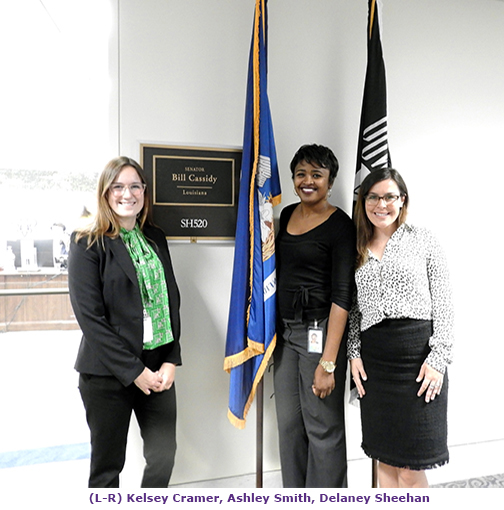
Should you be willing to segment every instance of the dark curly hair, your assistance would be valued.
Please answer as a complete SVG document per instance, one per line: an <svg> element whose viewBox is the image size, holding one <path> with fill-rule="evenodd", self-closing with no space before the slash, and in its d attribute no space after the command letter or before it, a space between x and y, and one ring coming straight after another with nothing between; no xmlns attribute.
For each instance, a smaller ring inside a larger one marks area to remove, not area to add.
<svg viewBox="0 0 504 510"><path fill-rule="evenodd" d="M300 146L294 156L290 164L290 168L292 173L292 177L294 177L295 169L298 164L303 161L312 165L328 169L330 173L329 178L329 185L332 186L339 170L339 164L337 159L332 150L325 146L314 144Z"/></svg>

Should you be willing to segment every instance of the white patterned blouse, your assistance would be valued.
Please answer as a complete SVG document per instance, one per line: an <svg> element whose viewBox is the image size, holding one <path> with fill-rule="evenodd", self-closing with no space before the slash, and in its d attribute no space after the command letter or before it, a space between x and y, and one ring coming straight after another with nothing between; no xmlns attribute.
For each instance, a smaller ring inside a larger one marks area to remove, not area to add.
<svg viewBox="0 0 504 510"><path fill-rule="evenodd" d="M381 261L369 251L368 261L355 272L357 296L349 316L348 359L360 358L360 333L386 319L395 319L406 318L433 321L433 334L429 341L431 351L426 359L427 365L444 374L447 364L452 362L453 328L453 310L449 277L445 258L440 246L432 234L426 229L403 224L396 231L388 241Z"/></svg>

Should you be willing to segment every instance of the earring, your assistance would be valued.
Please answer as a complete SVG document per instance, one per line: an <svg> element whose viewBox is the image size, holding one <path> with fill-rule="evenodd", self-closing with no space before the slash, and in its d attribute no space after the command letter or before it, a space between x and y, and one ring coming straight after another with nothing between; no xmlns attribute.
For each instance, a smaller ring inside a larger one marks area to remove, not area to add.
<svg viewBox="0 0 504 510"><path fill-rule="evenodd" d="M299 196L296 190L296 187L295 189L294 187L293 192L295 196Z"/></svg>
<svg viewBox="0 0 504 510"><path fill-rule="evenodd" d="M332 188L329 188L327 195L328 199L331 195L332 193Z"/></svg>

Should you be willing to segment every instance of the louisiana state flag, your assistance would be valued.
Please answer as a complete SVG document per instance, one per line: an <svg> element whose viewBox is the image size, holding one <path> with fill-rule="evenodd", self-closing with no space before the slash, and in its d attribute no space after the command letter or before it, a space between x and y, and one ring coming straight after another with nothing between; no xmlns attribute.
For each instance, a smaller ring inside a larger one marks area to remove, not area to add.
<svg viewBox="0 0 504 510"><path fill-rule="evenodd" d="M224 367L230 374L229 406L228 417L232 424L238 428L244 428L246 416L254 397L257 385L261 379L276 343L275 323L276 303L275 235L273 221L273 207L279 203L281 194L275 146L267 90L267 0L256 0L254 22L249 62L242 162L238 207L233 275Z"/></svg>
<svg viewBox="0 0 504 510"><path fill-rule="evenodd" d="M368 18L367 65L363 99L360 126L354 193L355 200L361 183L369 173L376 169L391 166L391 161L388 142L387 107L386 76L382 48L380 30L381 4L380 0L368 0Z"/></svg>

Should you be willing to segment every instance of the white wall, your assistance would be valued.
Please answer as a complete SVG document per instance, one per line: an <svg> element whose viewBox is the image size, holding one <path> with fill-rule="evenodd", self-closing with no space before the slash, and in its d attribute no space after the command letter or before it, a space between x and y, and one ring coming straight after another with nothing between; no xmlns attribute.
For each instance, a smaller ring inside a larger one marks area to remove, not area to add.
<svg viewBox="0 0 504 510"><path fill-rule="evenodd" d="M504 132L504 30L504 2L493 0L384 0L383 41L388 83L390 145L394 167L402 172L410 189L413 222L432 228L441 239L450 260L457 314L455 363L450 371L449 445L504 440L501 423L500 366L504 351L498 320L501 306L494 293L503 285L503 275L496 264L499 254L496 244L502 227L497 223L502 189L502 162L499 149ZM254 0L120 0L119 5L119 152L138 158L141 141L193 145L242 146L246 77ZM288 166L294 151L303 143L320 142L333 148L342 165L333 202L349 211L350 206L366 57L367 0L269 0L269 93L283 188L283 206L294 201ZM230 244L171 244L176 273L182 294L183 346L184 366L177 371L177 387L179 403L179 448L173 482L178 483L254 472L254 407L250 414L246 430L237 431L226 421L228 376L222 371L234 246ZM270 373L266 376L265 470L279 468ZM355 409L348 409L349 457L361 457L359 416Z"/></svg>

